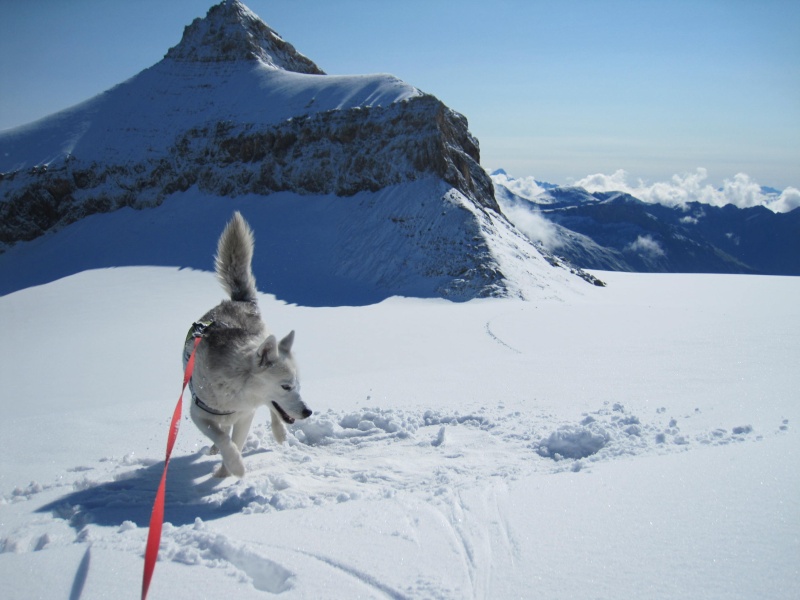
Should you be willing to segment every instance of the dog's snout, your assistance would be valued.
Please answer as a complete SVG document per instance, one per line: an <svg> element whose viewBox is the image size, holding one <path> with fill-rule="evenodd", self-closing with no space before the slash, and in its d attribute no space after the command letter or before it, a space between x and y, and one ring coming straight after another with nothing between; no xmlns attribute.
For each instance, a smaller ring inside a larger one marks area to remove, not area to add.
<svg viewBox="0 0 800 600"><path fill-rule="evenodd" d="M313 414L313 411L307 408L304 408L301 414L303 419L307 418Z"/></svg>

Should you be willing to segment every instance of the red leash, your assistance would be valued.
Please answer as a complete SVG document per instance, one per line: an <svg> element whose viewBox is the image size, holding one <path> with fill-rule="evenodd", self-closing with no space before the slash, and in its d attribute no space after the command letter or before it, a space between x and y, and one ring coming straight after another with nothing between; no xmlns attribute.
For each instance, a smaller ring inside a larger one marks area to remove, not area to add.
<svg viewBox="0 0 800 600"><path fill-rule="evenodd" d="M191 378L194 366L195 352L202 337L196 336L194 340L194 346L186 365L182 389L173 414L169 431L164 469L156 495L151 515L145 553L144 569L142 587L142 600L146 598L158 555L161 537L164 515L165 491L167 471L172 450L177 437L182 411L182 398L186 387Z"/></svg>

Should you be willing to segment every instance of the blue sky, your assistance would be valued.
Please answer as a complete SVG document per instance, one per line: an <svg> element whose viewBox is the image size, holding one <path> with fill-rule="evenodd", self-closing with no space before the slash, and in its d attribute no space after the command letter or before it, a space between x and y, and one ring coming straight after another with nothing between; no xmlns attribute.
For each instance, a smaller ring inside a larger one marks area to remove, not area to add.
<svg viewBox="0 0 800 600"><path fill-rule="evenodd" d="M800 187L800 1L550 1L496 0L492 1L244 0L251 9L329 74L389 72L436 96L466 116L481 145L483 166L566 184L592 174L625 170L630 177L653 183L705 168L709 182L718 185L742 171L763 185ZM4 0L0 25L0 129L21 125L91 97L157 62L180 38L184 26L206 13L215 0L138 0L129 3L106 0Z"/></svg>

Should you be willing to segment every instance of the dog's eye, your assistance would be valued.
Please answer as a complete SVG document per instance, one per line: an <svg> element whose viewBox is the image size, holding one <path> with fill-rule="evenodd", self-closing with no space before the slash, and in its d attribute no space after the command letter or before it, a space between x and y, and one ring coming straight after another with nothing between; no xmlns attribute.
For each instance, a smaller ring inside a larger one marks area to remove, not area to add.
<svg viewBox="0 0 800 600"><path fill-rule="evenodd" d="M288 391L287 392L292 390L292 386L289 384L282 384L281 386L284 391Z"/></svg>

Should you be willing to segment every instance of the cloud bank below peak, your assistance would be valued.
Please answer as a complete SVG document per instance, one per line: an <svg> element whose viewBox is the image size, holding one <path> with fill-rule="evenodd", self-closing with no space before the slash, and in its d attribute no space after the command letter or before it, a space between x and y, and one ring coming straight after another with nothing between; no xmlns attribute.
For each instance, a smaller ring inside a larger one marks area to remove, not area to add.
<svg viewBox="0 0 800 600"><path fill-rule="evenodd" d="M633 182L626 171L619 169L610 175L602 174L590 175L574 183L590 192L602 192L619 191L627 193L645 202L662 204L668 206L684 206L694 201L715 206L724 206L729 204L742 208L763 206L775 212L788 212L800 206L800 190L790 186L781 192L769 191L745 173L738 173L731 179L725 179L718 189L706 182L708 175L706 168L697 168L694 173L676 174L668 181L649 184L641 180Z"/></svg>
<svg viewBox="0 0 800 600"><path fill-rule="evenodd" d="M692 173L674 174L670 180L652 183L640 179L636 180L625 170L619 169L611 174L595 173L568 184L583 188L590 192L625 192L647 203L682 207L692 202L698 202L715 206L733 205L740 208L763 206L777 213L789 212L800 206L800 189L791 186L779 191L763 187L746 173L737 173L732 179L725 179L720 188L707 183L708 173L706 168L698 168ZM547 191L552 185L537 181L534 177L514 178L499 170L491 176L518 196L531 199Z"/></svg>

